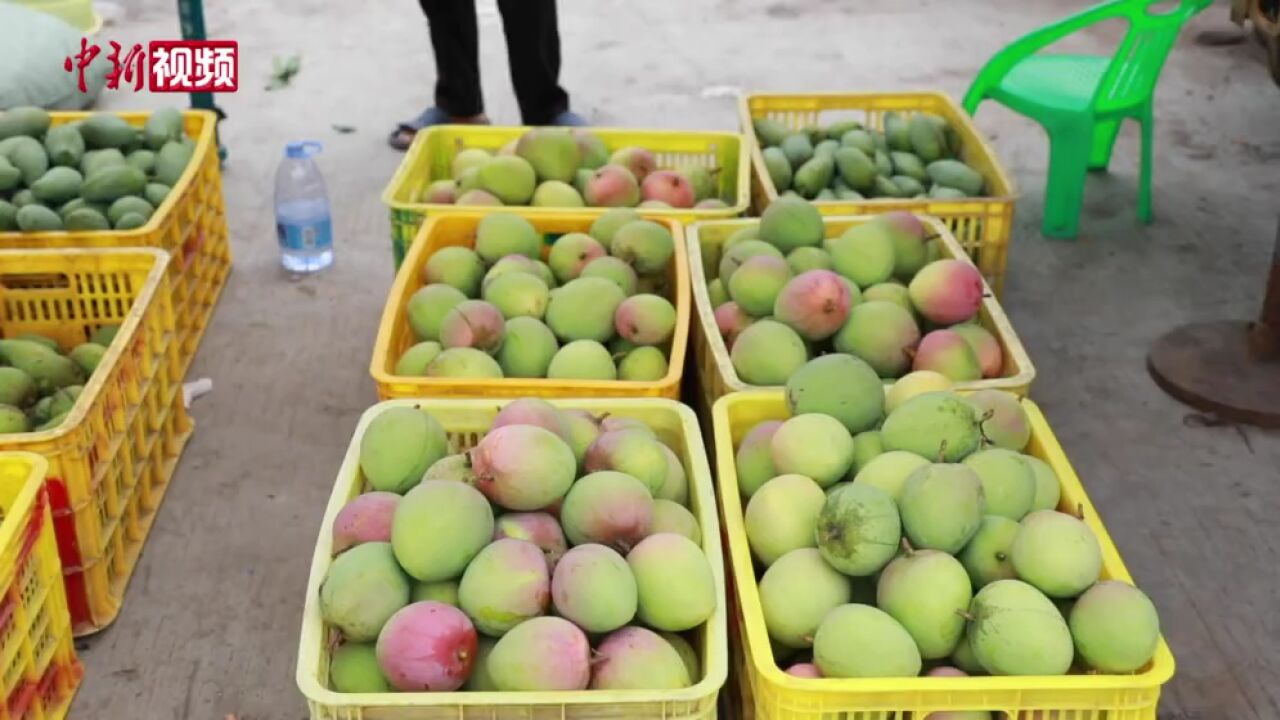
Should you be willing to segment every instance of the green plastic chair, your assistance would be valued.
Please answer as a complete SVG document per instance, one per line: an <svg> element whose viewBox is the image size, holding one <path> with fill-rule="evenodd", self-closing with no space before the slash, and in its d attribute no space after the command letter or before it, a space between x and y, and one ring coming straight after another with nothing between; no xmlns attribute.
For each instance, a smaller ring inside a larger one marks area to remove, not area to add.
<svg viewBox="0 0 1280 720"><path fill-rule="evenodd" d="M1089 170L1106 170L1119 128L1124 119L1136 119L1141 125L1141 158L1138 216L1146 224L1152 220L1151 188L1153 93L1164 63L1185 21L1212 4L1212 0L1182 0L1168 12L1158 12L1159 0L1111 0L1039 29L1011 43L991 58L975 79L964 99L964 108L973 116L982 100L990 98L1040 123L1049 135L1051 148L1042 233L1049 238L1076 238L1086 175ZM1069 35L1100 22L1117 18L1128 19L1129 29L1113 57L1039 53L1043 49Z"/></svg>

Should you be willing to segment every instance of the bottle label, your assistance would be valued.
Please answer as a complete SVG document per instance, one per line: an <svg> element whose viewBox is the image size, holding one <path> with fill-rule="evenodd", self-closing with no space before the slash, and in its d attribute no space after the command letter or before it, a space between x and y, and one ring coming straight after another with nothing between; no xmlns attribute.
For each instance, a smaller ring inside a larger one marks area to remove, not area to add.
<svg viewBox="0 0 1280 720"><path fill-rule="evenodd" d="M277 222L277 228L278 240L280 247L289 250L309 252L329 249L332 245L331 220L327 218L323 220L306 223L291 223Z"/></svg>

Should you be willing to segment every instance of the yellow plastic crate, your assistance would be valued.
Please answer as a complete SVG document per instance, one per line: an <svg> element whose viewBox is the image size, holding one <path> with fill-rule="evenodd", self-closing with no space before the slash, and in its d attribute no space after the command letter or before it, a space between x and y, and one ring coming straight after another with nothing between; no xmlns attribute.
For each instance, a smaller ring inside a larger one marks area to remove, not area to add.
<svg viewBox="0 0 1280 720"><path fill-rule="evenodd" d="M1002 710L1010 719L1031 720L1035 711L1057 711L1064 720L1155 720L1160 689L1174 674L1174 658L1162 637L1152 662L1142 671L1129 675L1086 674L1052 677L895 678L807 680L786 675L773 661L745 529L735 466L735 448L748 431L760 421L788 418L784 394L778 390L732 394L716 403L713 420L721 506L738 608L739 636L743 652L742 701L750 710L743 715L761 720L844 719L853 720L901 720L947 710ZM1047 462L1059 477L1062 492L1060 510L1080 513L1098 538L1103 554L1103 578L1133 581L1095 509L1041 411L1026 398L1022 403L1030 419L1033 434L1026 452Z"/></svg>
<svg viewBox="0 0 1280 720"><path fill-rule="evenodd" d="M755 118L773 118L794 129L845 118L858 120L868 127L882 129L884 113L924 111L943 116L962 139L961 159L979 171L986 181L989 197L954 200L871 199L860 201L834 200L813 202L823 215L859 215L904 210L938 217L949 227L960 244L970 255L999 296L1002 292L1009 243L1012 237L1014 205L1016 190L994 151L981 134L968 114L947 95L940 92L905 92L901 93L803 94L749 94L740 100L740 122L748 138L753 165L752 194L753 207L757 215L779 196L764 165L762 151L752 123Z"/></svg>
<svg viewBox="0 0 1280 720"><path fill-rule="evenodd" d="M67 349L86 341L96 326L120 323L120 330L64 422L56 428L41 432L0 435L0 451L23 451L42 455L49 463L47 484L75 633L82 634L99 630L116 618L128 582L192 426L181 396L182 367L166 268L171 263L165 251L141 248L117 250L42 250L0 251L0 335L7 337L31 331L50 336Z"/></svg>
<svg viewBox="0 0 1280 720"><path fill-rule="evenodd" d="M668 209L636 208L644 217L674 219L682 222L739 216L745 213L750 203L750 162L743 136L733 132L641 130L590 127L591 132L600 138L610 151L629 146L641 146L655 153L660 167L695 165L719 169L717 194L729 207L720 209ZM433 181L449 178L453 158L461 149L476 148L494 151L528 131L528 127L504 127L461 125L434 126L419 133L384 191L383 200L391 209L393 256L398 268L424 219L429 214L459 210L459 205L418 203L419 193ZM517 212L531 216L554 216L569 212L599 216L609 208L565 208L515 206L511 207L484 207L485 212Z"/></svg>
<svg viewBox="0 0 1280 720"><path fill-rule="evenodd" d="M58 552L44 479L49 465L42 457L28 453L0 453L0 593L0 664L4 702L0 706L0 720L38 719L55 720L65 717L83 674L75 653Z"/></svg>
<svg viewBox="0 0 1280 720"><path fill-rule="evenodd" d="M333 521L343 505L366 489L358 459L360 439L375 416L391 407L417 406L432 414L447 431L452 453L469 449L480 441L500 408L493 400L391 400L374 406L363 414L343 462L321 526L312 563L304 609L296 681L310 708L312 720L459 720L463 718L494 720L702 720L716 717L716 700L727 674L725 591L720 530L716 512L713 482L696 417L688 407L667 399L579 399L550 401L561 408L581 408L594 414L633 417L646 423L681 459L690 483L690 508L701 526L701 545L709 560L720 602L714 614L700 629L695 644L703 676L691 687L676 690L644 691L489 692L346 694L329 689L329 658L336 632L324 624L319 609L319 588L332 559L331 541Z"/></svg>
<svg viewBox="0 0 1280 720"><path fill-rule="evenodd" d="M682 226L672 219L649 218L668 228L675 241L675 251L668 270L667 297L677 309L677 321L671 344L667 376L657 381L615 381L532 378L474 379L411 377L394 374L394 367L401 354L417 341L406 319L406 309L411 296L423 286L422 270L433 253L447 246L474 246L476 226L485 215L479 211L431 215L424 223L393 283L380 323L370 367L380 399L427 397L666 397L678 400L686 357L692 302L689 291L689 266ZM556 235L572 232L586 232L595 216L583 213L522 213L541 234ZM544 259L551 246L544 244Z"/></svg>
<svg viewBox="0 0 1280 720"><path fill-rule="evenodd" d="M108 248L153 247L167 251L170 255L169 282L183 372L190 365L230 271L231 256L215 134L216 116L210 111L195 110L183 112L186 135L195 141L195 151L184 173L165 200L143 227L128 231L48 232L0 232L0 249L27 248ZM92 114L83 112L55 112L51 114L54 126L81 120ZM143 111L118 114L132 125L141 127L149 115Z"/></svg>
<svg viewBox="0 0 1280 720"><path fill-rule="evenodd" d="M694 353L703 412L708 413L716 400L730 393L761 388L746 383L740 379L733 366L728 349L718 329L707 288L708 274L714 274L719 264L722 245L735 231L754 222L750 220L725 220L696 223L686 228L690 270L695 312ZM957 384L958 389L999 389L1025 396L1036 375L1030 359L1003 310L988 289L979 312L978 322L994 335L1003 350L1004 366L1001 377ZM930 217L920 217L937 237L943 258L965 258L965 254L947 228L939 221ZM873 220L872 216L838 218L824 217L827 238L838 236L851 226Z"/></svg>

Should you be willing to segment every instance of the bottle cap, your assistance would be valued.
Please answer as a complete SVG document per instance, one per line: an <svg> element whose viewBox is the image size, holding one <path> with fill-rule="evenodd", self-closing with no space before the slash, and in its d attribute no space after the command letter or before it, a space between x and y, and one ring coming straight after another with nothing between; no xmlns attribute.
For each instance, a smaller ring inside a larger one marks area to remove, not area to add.
<svg viewBox="0 0 1280 720"><path fill-rule="evenodd" d="M322 152L322 147L320 143L315 141L295 141L289 143L286 147L285 155L289 158L309 158Z"/></svg>

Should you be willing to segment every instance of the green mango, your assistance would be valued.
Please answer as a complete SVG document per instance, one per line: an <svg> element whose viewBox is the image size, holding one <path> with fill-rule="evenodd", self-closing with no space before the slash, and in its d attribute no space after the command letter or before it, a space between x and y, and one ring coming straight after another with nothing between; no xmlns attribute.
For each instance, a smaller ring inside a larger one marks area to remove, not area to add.
<svg viewBox="0 0 1280 720"><path fill-rule="evenodd" d="M898 198L904 197L905 193L891 180L887 177L883 176L876 176L873 191L873 196L877 197Z"/></svg>
<svg viewBox="0 0 1280 720"><path fill-rule="evenodd" d="M25 188L15 193L14 193L10 200L13 206L19 210L24 207L37 202L29 188ZM15 219L16 222L16 214Z"/></svg>
<svg viewBox="0 0 1280 720"><path fill-rule="evenodd" d="M122 215L118 221L114 223L113 229L122 231L136 229L144 226L147 222L147 217L140 213L131 211Z"/></svg>
<svg viewBox="0 0 1280 720"><path fill-rule="evenodd" d="M941 127L936 124L923 114L915 114L908 122L908 134L912 151L924 164L943 158L948 151L946 140Z"/></svg>
<svg viewBox="0 0 1280 720"><path fill-rule="evenodd" d="M30 411L30 417L33 424L39 425L49 420L52 416L49 412L53 399L52 395L40 399L33 405Z"/></svg>
<svg viewBox="0 0 1280 720"><path fill-rule="evenodd" d="M49 337L39 333L31 332L25 332L14 336L12 339L29 341L37 343L53 351L60 353L61 349L57 341Z"/></svg>
<svg viewBox="0 0 1280 720"><path fill-rule="evenodd" d="M156 161L156 153L147 149L139 149L129 153L126 157L126 163L138 168L148 175L152 173L155 167Z"/></svg>
<svg viewBox="0 0 1280 720"><path fill-rule="evenodd" d="M779 145L794 169L797 169L813 156L813 144L806 133L793 133L785 138Z"/></svg>
<svg viewBox="0 0 1280 720"><path fill-rule="evenodd" d="M70 412L79 397L83 391L83 386L79 385L74 385L59 389L51 395L51 402L48 409L49 417L55 417L64 415Z"/></svg>
<svg viewBox="0 0 1280 720"><path fill-rule="evenodd" d="M55 231L63 229L63 223L61 218L54 210L39 204L33 200L32 202L25 204L17 211L15 219L19 229L25 232L34 232Z"/></svg>
<svg viewBox="0 0 1280 720"><path fill-rule="evenodd" d="M22 178L22 173L18 168L14 167L7 157L0 155L0 192L6 192L18 186Z"/></svg>
<svg viewBox="0 0 1280 720"><path fill-rule="evenodd" d="M838 182L834 187L834 191L837 199L851 201L861 201L866 199L862 194L848 186Z"/></svg>
<svg viewBox="0 0 1280 720"><path fill-rule="evenodd" d="M0 367L0 404L21 407L26 407L38 398L34 381L21 369L10 367Z"/></svg>
<svg viewBox="0 0 1280 720"><path fill-rule="evenodd" d="M965 193L959 190L939 184L934 184L927 193L927 197L937 199L963 199L968 197Z"/></svg>
<svg viewBox="0 0 1280 720"><path fill-rule="evenodd" d="M24 340L0 340L0 355L11 365L24 371L35 381L38 392L48 394L67 386L84 383L84 374L78 365L70 359L37 343Z"/></svg>
<svg viewBox="0 0 1280 720"><path fill-rule="evenodd" d="M777 120L769 118L758 118L753 120L753 127L757 136L762 146L770 147L779 145L788 134L788 130L784 124Z"/></svg>
<svg viewBox="0 0 1280 720"><path fill-rule="evenodd" d="M814 149L814 156L817 157L821 156L831 158L833 158L834 152L840 147L840 143L836 140L826 139L817 144Z"/></svg>
<svg viewBox="0 0 1280 720"><path fill-rule="evenodd" d="M850 188L860 191L870 190L877 174L877 168L873 160L859 148L847 146L837 150L834 155L835 163L839 171L839 176Z"/></svg>
<svg viewBox="0 0 1280 720"><path fill-rule="evenodd" d="M877 144L874 136L869 132L864 129L857 129L849 132L841 137L841 144L846 147L851 147L859 149L865 154L869 156L873 156L877 148Z"/></svg>
<svg viewBox="0 0 1280 720"><path fill-rule="evenodd" d="M92 375L100 363L106 351L106 347L93 343L84 343L73 349L68 355L84 372L88 376Z"/></svg>
<svg viewBox="0 0 1280 720"><path fill-rule="evenodd" d="M5 154L10 164L21 172L23 182L29 186L41 177L49 168L49 159L41 142L31 137L21 137L11 138L11 142Z"/></svg>
<svg viewBox="0 0 1280 720"><path fill-rule="evenodd" d="M923 184L930 181L929 176L919 158L908 152L892 151L890 156L895 175L903 175L911 177Z"/></svg>
<svg viewBox="0 0 1280 720"><path fill-rule="evenodd" d="M904 175L895 175L890 178L893 183L897 186L904 196L911 197L924 194L926 190L924 185L916 179L910 176Z"/></svg>
<svg viewBox="0 0 1280 720"><path fill-rule="evenodd" d="M116 165L127 165L126 159L123 153L117 148L108 148L97 150L91 150L85 153L80 162L80 169L83 176L87 177L93 175L103 168Z"/></svg>
<svg viewBox="0 0 1280 720"><path fill-rule="evenodd" d="M155 111L146 120L143 129L146 146L152 150L159 150L167 141L180 140L183 136L183 120L181 112L177 108L170 107Z"/></svg>
<svg viewBox="0 0 1280 720"><path fill-rule="evenodd" d="M876 165L878 174L884 176L889 176L893 174L893 165L887 152L879 149L875 153L873 158Z"/></svg>
<svg viewBox="0 0 1280 720"><path fill-rule="evenodd" d="M41 202L50 205L58 205L66 202L78 196L83 179L80 173L74 168L62 166L53 166L30 186L34 197Z"/></svg>
<svg viewBox="0 0 1280 720"><path fill-rule="evenodd" d="M970 196L981 196L985 182L979 173L960 161L945 159L932 162L926 168L928 176L935 183L958 189Z"/></svg>
<svg viewBox="0 0 1280 720"><path fill-rule="evenodd" d="M834 174L834 163L829 157L815 156L801 166L795 173L793 180L793 186L803 197L814 198L825 188L829 186Z"/></svg>
<svg viewBox="0 0 1280 720"><path fill-rule="evenodd" d="M66 413L54 416L42 424L34 428L34 431L41 432L51 430L56 428L64 422L66 417Z"/></svg>
<svg viewBox="0 0 1280 720"><path fill-rule="evenodd" d="M18 229L16 217L19 208L7 201L0 199L0 232L14 231Z"/></svg>
<svg viewBox="0 0 1280 720"><path fill-rule="evenodd" d="M119 324L111 324L98 327L91 335L88 342L105 347L109 347L114 340L120 328Z"/></svg>
<svg viewBox="0 0 1280 720"><path fill-rule="evenodd" d="M151 205L157 208L161 206L170 192L171 188L161 183L150 182L146 186L143 196Z"/></svg>
<svg viewBox="0 0 1280 720"><path fill-rule="evenodd" d="M847 133L857 130L862 130L863 124L856 120L841 120L833 123L826 128L825 132L826 138L840 141Z"/></svg>
<svg viewBox="0 0 1280 720"><path fill-rule="evenodd" d="M42 108L33 106L19 106L0 113L0 140L15 136L22 136L37 137L44 134L51 124L51 118L48 112Z"/></svg>
<svg viewBox="0 0 1280 720"><path fill-rule="evenodd" d="M837 199L837 197L831 188L823 188L814 199L816 201L828 201Z"/></svg>
<svg viewBox="0 0 1280 720"><path fill-rule="evenodd" d="M884 135L889 148L898 151L911 151L911 143L907 121L895 112L886 112L884 119Z"/></svg>
<svg viewBox="0 0 1280 720"><path fill-rule="evenodd" d="M767 172L776 190L780 192L790 188L792 180L793 172L790 162L784 152L779 147L768 147L761 152Z"/></svg>
<svg viewBox="0 0 1280 720"><path fill-rule="evenodd" d="M83 206L74 209L63 215L64 228L69 231L102 231L112 229L109 220L100 212L92 207Z"/></svg>
<svg viewBox="0 0 1280 720"><path fill-rule="evenodd" d="M27 417L20 408L9 405L0 405L0 435L26 432L31 428Z"/></svg>
<svg viewBox="0 0 1280 720"><path fill-rule="evenodd" d="M88 147L97 148L120 148L136 142L139 136L138 130L131 126L120 116L108 113L94 113L81 124L80 131L85 140Z"/></svg>
<svg viewBox="0 0 1280 720"><path fill-rule="evenodd" d="M114 224L118 224L125 214L134 213L142 215L144 219L149 219L155 208L147 201L139 197L130 195L119 198L112 202L107 211L107 218Z"/></svg>
<svg viewBox="0 0 1280 720"><path fill-rule="evenodd" d="M81 161L85 151L85 144L82 136L77 127L69 125L61 125L50 129L44 139L44 147L51 162L57 166L76 167Z"/></svg>

